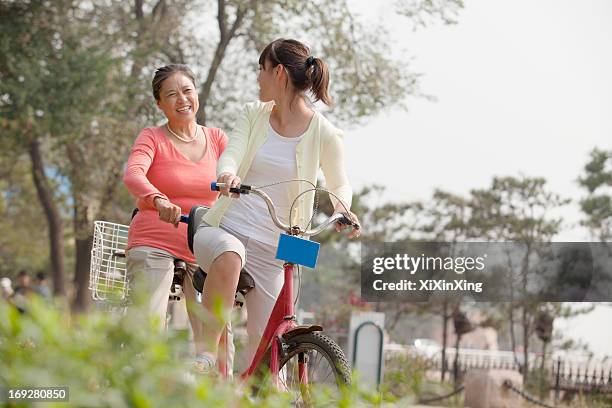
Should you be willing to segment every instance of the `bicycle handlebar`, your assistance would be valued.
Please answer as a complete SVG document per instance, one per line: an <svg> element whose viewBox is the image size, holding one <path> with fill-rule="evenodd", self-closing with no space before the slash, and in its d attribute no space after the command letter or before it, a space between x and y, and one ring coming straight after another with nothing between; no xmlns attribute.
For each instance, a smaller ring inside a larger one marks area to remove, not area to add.
<svg viewBox="0 0 612 408"><path fill-rule="evenodd" d="M252 191L253 187L249 185L243 184L241 184L240 187L232 187L230 188L230 192L238 194L248 194ZM221 188L225 187L225 183L223 183L211 182L211 190L216 191L220 191Z"/></svg>
<svg viewBox="0 0 612 408"><path fill-rule="evenodd" d="M238 194L247 194L252 193L262 198L266 203L273 222L277 227L284 231L291 231L292 227L283 223L278 217L273 203L270 197L264 192L250 185L241 184L239 187L234 187L230 188L230 192ZM309 236L317 235L330 225L336 222L343 224L352 226L355 229L359 229L360 225L354 222L344 214L340 213L335 213L324 222L315 228L307 230L302 232L302 235ZM219 191L226 186L226 183L211 182L211 190L215 191Z"/></svg>

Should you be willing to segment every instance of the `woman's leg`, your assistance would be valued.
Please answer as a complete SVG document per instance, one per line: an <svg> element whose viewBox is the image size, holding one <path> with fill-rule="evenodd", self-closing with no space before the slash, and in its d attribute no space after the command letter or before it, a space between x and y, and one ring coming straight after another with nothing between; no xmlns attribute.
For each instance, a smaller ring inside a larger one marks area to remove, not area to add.
<svg viewBox="0 0 612 408"><path fill-rule="evenodd" d="M151 314L159 319L160 328L165 328L166 319L168 304L169 293L173 278L174 264L174 259L172 255L165 251L156 248L145 246L140 246L129 249L127 255L127 272L131 282L133 290L137 294L141 293L148 298L148 309Z"/></svg>
<svg viewBox="0 0 612 408"><path fill-rule="evenodd" d="M284 282L282 261L275 259L276 248L259 242L255 240L249 240L247 245L248 263L245 269L253 278L255 282L255 287L249 291L246 297L248 343L245 351L241 357L240 362L241 370L248 368L254 356Z"/></svg>
<svg viewBox="0 0 612 408"><path fill-rule="evenodd" d="M183 287L186 299L187 311L193 333L196 355L204 353L208 351L204 341L204 328L202 320L203 311L200 305L196 301L196 291L193 286L191 279L193 275L198 269L197 265L189 264L188 278L185 281ZM225 330L222 333L221 340L219 344L218 361L223 361L226 366L231 376L232 372L235 351L233 341L233 334L231 326L231 322L227 322L227 336ZM227 340L226 344L223 340Z"/></svg>
<svg viewBox="0 0 612 408"><path fill-rule="evenodd" d="M222 333L231 313L234 302L234 297L242 264L242 261L239 255L233 252L225 252L214 260L211 266L206 279L203 290L204 322L206 328L203 338L205 346L212 355L216 357L218 350L218 346Z"/></svg>
<svg viewBox="0 0 612 408"><path fill-rule="evenodd" d="M203 335L203 346L210 357L215 360L218 352L218 344L232 310L234 302L234 298L240 271L244 265L245 255L244 245L235 236L219 228L206 226L199 228L194 237L194 251L197 262L207 273L203 291L204 321L205 329Z"/></svg>
<svg viewBox="0 0 612 408"><path fill-rule="evenodd" d="M200 305L196 303L196 292L192 283L192 278L193 274L197 269L197 265L188 265L188 275L185 279L183 285L183 291L185 295L187 312L193 334L196 354L202 353L207 349L204 347L203 332L202 314Z"/></svg>

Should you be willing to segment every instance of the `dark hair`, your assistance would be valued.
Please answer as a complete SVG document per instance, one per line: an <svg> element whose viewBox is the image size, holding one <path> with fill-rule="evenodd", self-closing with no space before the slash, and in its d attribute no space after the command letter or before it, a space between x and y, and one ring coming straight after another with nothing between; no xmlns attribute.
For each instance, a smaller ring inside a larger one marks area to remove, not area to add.
<svg viewBox="0 0 612 408"><path fill-rule="evenodd" d="M297 40L280 38L267 45L262 52L259 58L259 63L263 68L268 60L274 68L281 63L284 66L290 78L292 85L299 91L310 90L315 98L315 102L320 100L328 106L332 104L332 100L328 93L329 77L329 73L328 66L322 59L310 56L310 49L305 45Z"/></svg>
<svg viewBox="0 0 612 408"><path fill-rule="evenodd" d="M36 278L41 281L46 279L46 274L43 272L39 272L37 273L36 274Z"/></svg>
<svg viewBox="0 0 612 408"><path fill-rule="evenodd" d="M20 270L17 276L20 277L24 276L28 276L28 273L24 270Z"/></svg>
<svg viewBox="0 0 612 408"><path fill-rule="evenodd" d="M195 75L187 65L181 64L170 64L156 69L152 82L152 87L153 95L156 101L160 101L160 93L161 87L163 82L171 76L176 73L181 73L185 75L193 83L194 87L196 86L195 81Z"/></svg>

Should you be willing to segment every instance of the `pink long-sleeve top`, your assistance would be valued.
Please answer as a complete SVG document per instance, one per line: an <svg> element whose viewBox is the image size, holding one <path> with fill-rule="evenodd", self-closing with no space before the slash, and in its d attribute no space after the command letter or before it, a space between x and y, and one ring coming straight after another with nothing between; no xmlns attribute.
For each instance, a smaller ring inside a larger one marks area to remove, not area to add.
<svg viewBox="0 0 612 408"><path fill-rule="evenodd" d="M128 249L138 246L149 246L165 250L178 258L194 264L195 259L187 245L187 225L180 222L178 227L160 220L158 212L154 206L154 198L161 197L167 199L174 204L180 206L183 214L188 214L192 206L199 204L211 207L219 194L210 190L210 183L216 180L216 168L217 162L227 143L227 137L221 129L201 127L206 137L206 150L202 158L196 162L191 161L178 150L161 128L146 128L141 131L132 148L124 175L124 182L130 193L136 197L139 211L130 224L128 239Z"/></svg>

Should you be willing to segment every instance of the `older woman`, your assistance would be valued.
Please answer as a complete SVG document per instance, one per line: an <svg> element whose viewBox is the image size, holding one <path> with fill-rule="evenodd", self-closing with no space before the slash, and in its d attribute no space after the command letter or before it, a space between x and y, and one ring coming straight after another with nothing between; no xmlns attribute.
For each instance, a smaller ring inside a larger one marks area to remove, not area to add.
<svg viewBox="0 0 612 408"><path fill-rule="evenodd" d="M132 220L128 238L127 267L137 286L142 286L150 297L149 311L165 323L169 293L173 278L174 260L178 258L187 262L189 278L197 268L194 257L188 248L186 225L179 223L181 214L188 213L191 207L197 204L212 206L218 194L210 191L210 182L216 179L215 170L217 162L227 143L227 137L221 129L204 127L196 123L196 115L199 105L194 73L186 65L172 64L157 69L152 82L152 91L157 104L168 121L161 126L145 128L139 134L131 150L124 177L125 186L137 199L138 212ZM203 351L201 322L187 309L196 342L196 352ZM184 290L188 302L195 300L195 292L192 285L184 284Z"/></svg>

